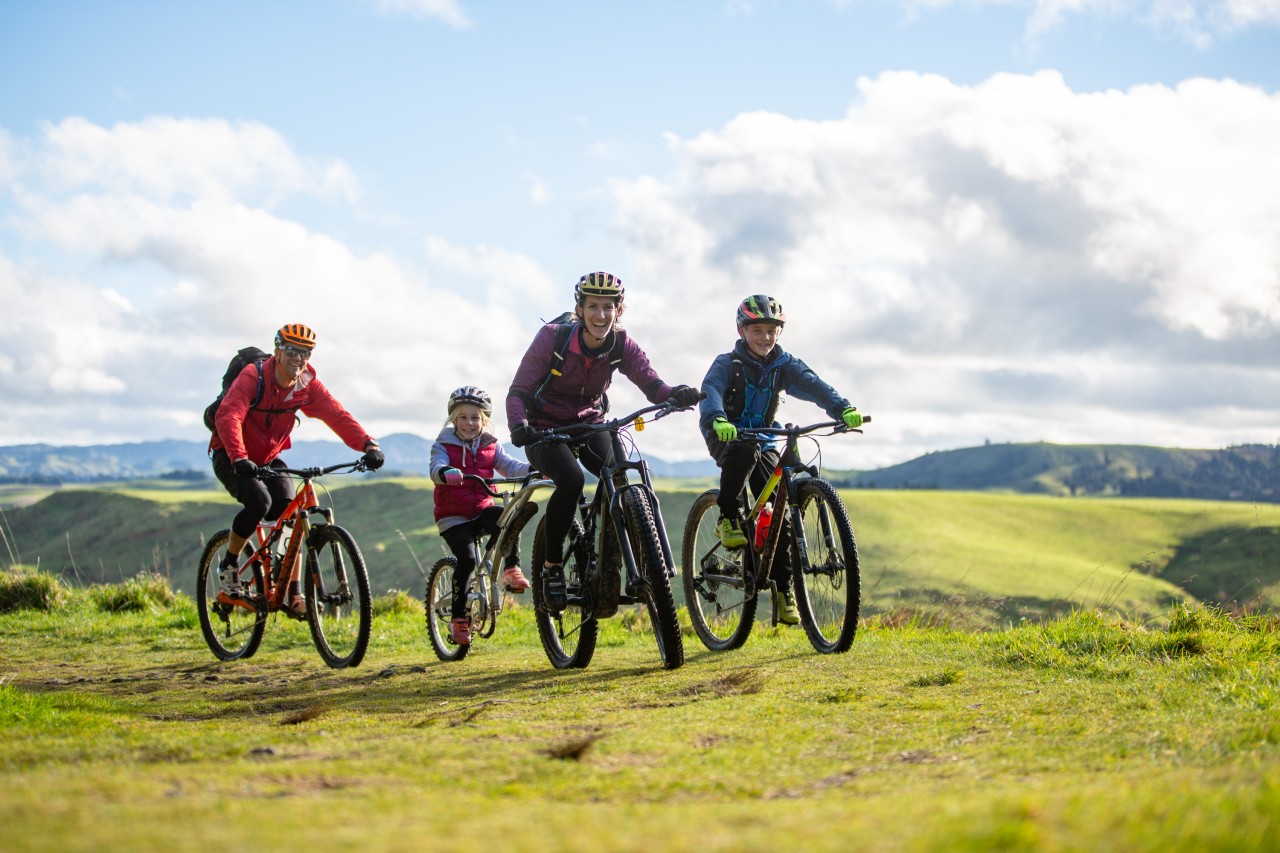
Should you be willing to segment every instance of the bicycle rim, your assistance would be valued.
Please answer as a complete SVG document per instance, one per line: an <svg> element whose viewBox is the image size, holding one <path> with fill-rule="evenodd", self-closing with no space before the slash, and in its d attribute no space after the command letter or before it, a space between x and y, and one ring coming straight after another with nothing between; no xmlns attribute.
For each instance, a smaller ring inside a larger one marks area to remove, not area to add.
<svg viewBox="0 0 1280 853"><path fill-rule="evenodd" d="M544 516L539 522L534 539L531 574L536 620L540 639L549 660L556 669L584 668L590 663L595 649L599 623L593 614L587 574L588 560L586 548L581 542L584 530L576 518L569 534L568 559L564 563L565 578L568 591L568 606L558 615L548 610L543 593L543 572L546 552Z"/></svg>
<svg viewBox="0 0 1280 853"><path fill-rule="evenodd" d="M453 577L457 562L455 556L439 559L429 572L424 604L427 629L433 649L438 658L443 661L455 661L463 659L470 649L470 645L459 645L453 642L450 633L450 624L452 617Z"/></svg>
<svg viewBox="0 0 1280 853"><path fill-rule="evenodd" d="M860 577L858 556L852 528L844 505L833 487L821 479L808 479L799 486L799 494L804 542L808 560L793 559L795 594L803 625L813 647L821 653L838 653L849 650L856 632L860 605Z"/></svg>
<svg viewBox="0 0 1280 853"><path fill-rule="evenodd" d="M683 643L659 536L655 525L659 522L646 494L635 488L628 488L623 496L625 525L633 552L639 562L642 575L648 582L642 594L645 599L660 657L665 668L674 669L682 666L684 659Z"/></svg>
<svg viewBox="0 0 1280 853"><path fill-rule="evenodd" d="M258 650L265 630L266 612L218 601L220 589L219 565L230 536L230 530L221 530L210 539L201 554L196 585L198 614L203 636L210 649L218 659L225 661L251 657ZM260 595L264 587L261 565L257 561L242 571L242 584Z"/></svg>
<svg viewBox="0 0 1280 853"><path fill-rule="evenodd" d="M332 524L313 529L308 545L306 583L307 616L315 646L327 664L333 668L354 667L362 661L368 642L372 615L368 577L362 557L353 539L345 529Z"/></svg>
<svg viewBox="0 0 1280 853"><path fill-rule="evenodd" d="M720 651L738 648L747 640L753 624L758 600L755 593L754 580L744 568L745 549L731 550L724 548L715 534L720 512L717 504L718 490L703 492L695 501L686 520L682 552L682 576L684 595L691 622L695 632L708 649Z"/></svg>

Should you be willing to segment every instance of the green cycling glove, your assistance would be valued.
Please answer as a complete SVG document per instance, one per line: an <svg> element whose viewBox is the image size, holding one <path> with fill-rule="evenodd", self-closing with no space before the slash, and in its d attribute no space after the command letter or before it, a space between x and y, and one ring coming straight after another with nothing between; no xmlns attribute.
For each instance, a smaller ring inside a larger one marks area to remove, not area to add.
<svg viewBox="0 0 1280 853"><path fill-rule="evenodd" d="M856 429L862 425L863 421L862 415L856 411L855 407L848 407L842 413L841 418L847 428L852 429Z"/></svg>
<svg viewBox="0 0 1280 853"><path fill-rule="evenodd" d="M728 442L737 438L737 430L736 426L723 417L716 417L713 422L713 429L718 439L723 442Z"/></svg>

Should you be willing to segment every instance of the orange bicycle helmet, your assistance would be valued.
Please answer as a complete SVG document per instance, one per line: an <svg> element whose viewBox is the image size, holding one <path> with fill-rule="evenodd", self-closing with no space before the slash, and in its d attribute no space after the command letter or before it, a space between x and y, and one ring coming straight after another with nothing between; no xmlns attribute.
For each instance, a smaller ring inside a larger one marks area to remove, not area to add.
<svg viewBox="0 0 1280 853"><path fill-rule="evenodd" d="M737 307L736 321L739 328L754 323L765 323L774 324L780 327L785 326L786 316L780 303L772 297L760 293L746 298Z"/></svg>
<svg viewBox="0 0 1280 853"><path fill-rule="evenodd" d="M277 348L287 345L309 349L314 349L316 345L316 336L312 329L302 324L288 324L279 329L275 337L275 344Z"/></svg>
<svg viewBox="0 0 1280 853"><path fill-rule="evenodd" d="M620 303L624 300L624 288L620 278L610 273L598 271L583 275L575 286L574 296L577 303L581 303L585 297L592 296L614 298Z"/></svg>

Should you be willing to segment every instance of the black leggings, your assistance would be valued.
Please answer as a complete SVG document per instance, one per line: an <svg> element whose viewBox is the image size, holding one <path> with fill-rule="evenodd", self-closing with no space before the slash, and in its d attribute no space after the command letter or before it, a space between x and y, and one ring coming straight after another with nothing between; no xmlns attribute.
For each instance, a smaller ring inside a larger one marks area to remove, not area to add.
<svg viewBox="0 0 1280 853"><path fill-rule="evenodd" d="M553 564L563 563L563 546L585 488L584 467L598 477L603 465L612 463L614 459L612 434L607 432L592 433L582 444L577 446L577 457L567 445L537 445L527 448L527 458L535 469L554 482L556 487L547 502L545 513L545 559Z"/></svg>
<svg viewBox="0 0 1280 853"><path fill-rule="evenodd" d="M295 490L292 478L287 476L273 476L261 479L239 477L225 450L219 449L213 452L212 463L215 475L233 497L243 505L242 510L233 518L232 531L239 537L248 539L261 521L275 521L293 498ZM276 468L288 467L278 458L270 463L269 467Z"/></svg>
<svg viewBox="0 0 1280 853"><path fill-rule="evenodd" d="M743 440L723 442L713 437L707 440L708 448L721 470L720 492L716 502L723 518L741 518L740 498L749 478L752 493L758 496L778 463L781 454L773 448L762 448L758 442ZM789 588L791 567L790 550L790 524L786 524L770 576L783 588Z"/></svg>
<svg viewBox="0 0 1280 853"><path fill-rule="evenodd" d="M476 545L477 538L484 535L495 535L498 531L498 520L503 510L497 506L488 506L475 518L452 527L440 534L458 561L453 574L452 618L463 618L466 614L466 586L478 560ZM504 568L519 565L518 538L504 557Z"/></svg>

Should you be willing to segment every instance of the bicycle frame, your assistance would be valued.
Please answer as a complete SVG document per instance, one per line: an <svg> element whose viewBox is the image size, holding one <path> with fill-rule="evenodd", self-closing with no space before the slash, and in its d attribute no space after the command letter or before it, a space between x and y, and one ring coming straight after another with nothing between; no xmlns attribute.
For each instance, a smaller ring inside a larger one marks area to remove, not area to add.
<svg viewBox="0 0 1280 853"><path fill-rule="evenodd" d="M649 583L642 573L626 532L622 501L627 490L638 489L644 494L655 516L655 523L668 579L675 576L675 560L645 459L629 460L621 439L622 432L633 425L643 429L643 415L658 411L654 421L677 410L665 404L656 404L639 410L625 417L596 424L578 424L560 428L543 436L542 440L576 445L594 432L610 432L614 461L603 465L592 498L588 500L584 498L579 507L585 538L593 542L597 573L600 563L613 555L612 549L616 548L626 572L627 594L619 597L618 604L642 604L636 593L637 586ZM606 514L612 523L611 529L596 522ZM627 474L632 471L638 472L641 481L633 482ZM626 481L621 485L615 480L620 473ZM571 537L569 551L575 546ZM607 529L613 536L606 536Z"/></svg>
<svg viewBox="0 0 1280 853"><path fill-rule="evenodd" d="M763 442L784 435L786 441L778 462L744 519L744 527L748 540L748 550L754 557L758 556L756 576L757 590L767 584L772 587L771 574L781 540L785 521L790 520L796 557L807 563L808 549L803 532L800 506L795 500L796 467L802 468L801 473L811 476L820 475L816 468L798 462L797 448L800 437L818 430L832 428L844 430L844 425L839 420L798 427L791 425L781 428L744 428L738 431L742 437ZM764 547L757 552L754 546L755 523L767 503L774 498L770 523ZM819 507L820 527L829 545L833 539L832 525L824 507Z"/></svg>
<svg viewBox="0 0 1280 853"><path fill-rule="evenodd" d="M503 510L497 522L498 533L489 537L489 541L476 561L473 577L479 588L478 595L487 603L485 623L477 627L477 635L488 638L496 628L496 619L503 609L502 587L498 580L500 558L510 550L513 539L518 539L528 521L538 510L532 499L539 491L554 488L554 483L547 479L535 479L532 473L524 478L512 479L485 479L471 474L465 478L480 482L492 497L501 502ZM499 487L517 485L519 489L504 491Z"/></svg>
<svg viewBox="0 0 1280 853"><path fill-rule="evenodd" d="M219 593L217 600L225 604L252 610L264 609L270 613L285 608L288 584L301 553L302 544L307 540L314 525L333 523L333 509L319 506L312 480L318 476L356 467L357 463L345 463L325 468L296 469L263 467L259 474L266 476L296 476L303 479L294 496L275 522L260 522L254 533L257 543L253 552L238 565L238 571L243 572L255 561L261 561L266 587L261 598L233 599ZM275 545L290 526L292 531L285 553L276 564L275 558ZM346 585L348 579L342 578L342 586Z"/></svg>

